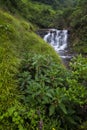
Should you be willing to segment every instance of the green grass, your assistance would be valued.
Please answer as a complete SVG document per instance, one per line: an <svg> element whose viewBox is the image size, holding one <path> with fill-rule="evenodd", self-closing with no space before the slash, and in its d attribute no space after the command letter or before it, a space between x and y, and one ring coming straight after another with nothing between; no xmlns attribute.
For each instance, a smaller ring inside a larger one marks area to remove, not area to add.
<svg viewBox="0 0 87 130"><path fill-rule="evenodd" d="M2 45L3 47L3 43L10 42L13 46L14 47L10 49L15 49L16 53L20 56L20 58L22 57L23 53L29 53L29 52L41 54L47 54L53 57L55 61L60 62L60 59L58 55L51 46L46 43L38 36L33 32L34 28L31 23L27 23L27 22L21 19L21 20L18 19L5 12L1 11L0 12L0 46Z"/></svg>
<svg viewBox="0 0 87 130"><path fill-rule="evenodd" d="M35 54L50 55L51 58L52 56L54 60L57 64L61 64L61 61L58 55L51 46L46 43L38 36L33 32L34 28L32 24L27 22L22 19L21 20L16 18L9 14L1 10L0 11L0 100L0 108L2 108L1 111L4 111L13 104L15 103L15 94L18 93L17 89L15 89L19 86L17 86L17 82L15 78L15 74L16 76L19 72L19 69L21 61L25 58L25 54L32 53L32 55ZM3 104L6 102L6 105Z"/></svg>

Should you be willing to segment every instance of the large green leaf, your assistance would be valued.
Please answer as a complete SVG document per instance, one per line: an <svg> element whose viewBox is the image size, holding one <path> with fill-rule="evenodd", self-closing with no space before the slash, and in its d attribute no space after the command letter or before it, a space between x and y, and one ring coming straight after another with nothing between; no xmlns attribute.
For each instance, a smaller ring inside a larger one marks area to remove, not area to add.
<svg viewBox="0 0 87 130"><path fill-rule="evenodd" d="M67 111L65 105L63 103L59 103L59 106L61 110L62 110L64 114L67 114Z"/></svg>
<svg viewBox="0 0 87 130"><path fill-rule="evenodd" d="M54 114L55 110L55 105L51 105L49 108L49 116L52 116Z"/></svg>

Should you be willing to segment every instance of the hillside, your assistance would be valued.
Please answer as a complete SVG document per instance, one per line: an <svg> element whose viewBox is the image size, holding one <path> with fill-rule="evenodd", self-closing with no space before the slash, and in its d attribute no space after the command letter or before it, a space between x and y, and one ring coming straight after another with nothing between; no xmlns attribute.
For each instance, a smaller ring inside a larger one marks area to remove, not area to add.
<svg viewBox="0 0 87 130"><path fill-rule="evenodd" d="M39 27L43 28L46 27L52 27L52 25L51 25L53 22L52 23L53 19L53 18L55 14L55 12L50 5L46 5L42 3L34 2L26 0L27 1L21 0L17 1L17 0L12 1L12 0L7 1L3 0L1 0L0 3L1 8L5 10L10 12L12 14L18 16L16 17L20 17L20 16L27 20L27 21L31 22Z"/></svg>
<svg viewBox="0 0 87 130"><path fill-rule="evenodd" d="M13 122L12 124L9 119L7 120L6 121L8 111L11 112L12 111L12 114L15 110L18 111L15 109L16 105L19 107L23 107L23 103L21 106L20 103L18 100L18 96L20 96L21 97L18 91L19 91L19 88L17 84L18 80L16 78L19 72L19 68L21 68L21 64L24 59L29 55L30 55L33 57L35 55L46 55L46 56L50 55L51 59L53 56L53 61L59 64L61 63L60 59L57 54L51 46L46 43L38 36L34 33L34 28L32 24L30 23L28 23L21 18L20 21L18 18L14 17L8 13L2 10L0 10L0 129L2 130L6 129L7 130L12 129L16 129L18 125L19 129L21 130L23 129L20 123L20 126ZM11 113L10 114L8 118L10 118L11 114ZM19 101L21 99L20 97ZM23 109L25 109L24 107ZM10 110L11 108L12 110ZM22 93L21 94L22 96ZM14 124L16 125L13 125Z"/></svg>
<svg viewBox="0 0 87 130"><path fill-rule="evenodd" d="M43 0L18 0L20 1L14 0L15 1L9 0L10 1L6 0L1 0L0 3L1 8L3 8L7 11L11 11L9 12L12 13L12 14L20 17L20 15L28 21L31 22L36 25L42 28L56 27L54 23L55 22L58 17L59 19L58 15L60 15L60 11L62 13L66 11L63 9L72 8L73 6L75 7L77 2L75 1L77 0L65 0L67 1L61 0L47 0L49 1Z"/></svg>
<svg viewBox="0 0 87 130"><path fill-rule="evenodd" d="M28 22L28 23L22 19L20 20L14 17L13 17L9 14L0 10L0 40L2 44L8 42L8 44L10 43L14 44L11 46L14 46L18 53L22 56L22 55L24 51L29 52L27 51L31 52L30 51L34 53L39 53L39 54L41 53L51 55L51 53L54 57L54 59L58 58L59 60L58 56L55 51L38 36L34 33L34 28L32 24Z"/></svg>

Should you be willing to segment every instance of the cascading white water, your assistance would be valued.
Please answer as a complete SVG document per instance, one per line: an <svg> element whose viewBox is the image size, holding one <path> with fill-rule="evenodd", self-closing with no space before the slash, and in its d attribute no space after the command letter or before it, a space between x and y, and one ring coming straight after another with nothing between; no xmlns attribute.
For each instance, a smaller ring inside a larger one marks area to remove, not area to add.
<svg viewBox="0 0 87 130"><path fill-rule="evenodd" d="M61 30L51 29L50 31L49 29L48 35L47 33L44 37L44 40L52 45L56 51L64 50L67 46L67 30Z"/></svg>
<svg viewBox="0 0 87 130"><path fill-rule="evenodd" d="M44 37L44 40L49 43L50 43L50 44L55 50L56 51L59 53L62 58L70 58L70 56L64 54L65 48L66 50L67 46L68 41L67 43L68 35L68 31L66 30L61 30L53 29L49 29L48 34L47 33Z"/></svg>

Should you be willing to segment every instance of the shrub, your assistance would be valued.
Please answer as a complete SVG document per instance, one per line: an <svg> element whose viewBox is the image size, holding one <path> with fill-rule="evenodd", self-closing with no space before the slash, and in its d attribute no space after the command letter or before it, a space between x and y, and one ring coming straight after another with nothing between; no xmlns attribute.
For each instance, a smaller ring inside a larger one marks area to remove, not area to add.
<svg viewBox="0 0 87 130"><path fill-rule="evenodd" d="M35 108L37 112L39 109L40 116L43 117L41 120L43 119L43 127L47 128L46 124L47 118L49 121L49 117L50 119L49 124L53 119L56 123L56 118L59 122L57 125L55 122L55 128L58 129L64 129L66 128L67 130L72 128L73 129L78 126L78 122L80 123L81 118L80 117L78 109L86 103L86 100L87 92L84 87L80 84L79 83L76 76L74 78L73 72L69 72L61 66L57 64L54 62L53 61L51 57L45 55L41 56L43 55L34 54L33 56L30 54L25 56L26 58L22 61L19 75L18 76L19 80L19 84L21 93L23 93L23 97L21 100L21 101L25 106L27 103L28 107ZM52 129L52 126L50 126L50 129Z"/></svg>

